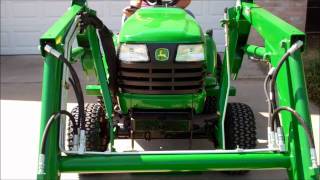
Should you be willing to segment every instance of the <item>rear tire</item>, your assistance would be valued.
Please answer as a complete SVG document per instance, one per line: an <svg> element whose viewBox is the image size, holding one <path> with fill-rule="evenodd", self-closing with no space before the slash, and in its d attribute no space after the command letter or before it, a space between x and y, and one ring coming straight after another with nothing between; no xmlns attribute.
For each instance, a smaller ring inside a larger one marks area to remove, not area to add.
<svg viewBox="0 0 320 180"><path fill-rule="evenodd" d="M235 149L238 147L244 149L252 149L256 147L256 127L254 114L252 110L248 105L240 103L229 103L227 107L225 122L225 138L226 142L225 143L226 149ZM245 170L243 171L227 171L226 173L233 175L244 175L250 171Z"/></svg>

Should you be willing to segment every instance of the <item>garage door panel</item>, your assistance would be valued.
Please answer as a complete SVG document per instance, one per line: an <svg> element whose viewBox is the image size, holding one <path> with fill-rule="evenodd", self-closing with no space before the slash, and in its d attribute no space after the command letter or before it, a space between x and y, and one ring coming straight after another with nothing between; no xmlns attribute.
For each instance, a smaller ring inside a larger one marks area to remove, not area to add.
<svg viewBox="0 0 320 180"><path fill-rule="evenodd" d="M39 31L39 30L43 24L44 23L38 22L40 21L35 18L20 18L16 19L14 24L11 24L10 30L17 31L17 30L24 31Z"/></svg>
<svg viewBox="0 0 320 180"><path fill-rule="evenodd" d="M88 4L90 8L95 10L97 11L97 15L100 17L105 17L108 12L108 9L106 4L105 1L99 1L95 2L89 1Z"/></svg>
<svg viewBox="0 0 320 180"><path fill-rule="evenodd" d="M0 11L2 12L0 12L1 18L4 18L8 16L8 13L6 12L8 12L6 7L8 7L7 2L5 1L1 1Z"/></svg>
<svg viewBox="0 0 320 180"><path fill-rule="evenodd" d="M108 15L115 16L121 16L122 14L122 12L123 8L127 7L129 5L129 1L120 1L118 2L111 2L110 5L110 14Z"/></svg>
<svg viewBox="0 0 320 180"><path fill-rule="evenodd" d="M1 37L1 47L8 47L9 45L9 33L8 32L4 32L0 31L2 32L0 34L1 34L0 39Z"/></svg>
<svg viewBox="0 0 320 180"><path fill-rule="evenodd" d="M9 31L9 29L10 23L8 18L2 18L0 19L0 23L1 27L0 25L1 32L5 31Z"/></svg>
<svg viewBox="0 0 320 180"><path fill-rule="evenodd" d="M37 39L40 37L38 36L42 34L41 33L36 31L32 32L18 31L16 32L14 32L17 41L15 42L17 47L37 47L37 46L39 42Z"/></svg>
<svg viewBox="0 0 320 180"><path fill-rule="evenodd" d="M108 28L109 27L113 32L118 32L120 31L121 23L121 18L119 15L118 17L114 17L104 18L104 22Z"/></svg>
<svg viewBox="0 0 320 180"><path fill-rule="evenodd" d="M214 34L213 37L216 43L216 44L221 45L219 44L224 45L224 43L225 39L223 38L225 38L224 33L224 31L222 30L214 30L213 33Z"/></svg>
<svg viewBox="0 0 320 180"><path fill-rule="evenodd" d="M43 30L41 29L48 30L48 28L54 24L59 18L60 17L48 17L46 18L46 22L44 22L44 23L46 27L40 29Z"/></svg>
<svg viewBox="0 0 320 180"><path fill-rule="evenodd" d="M210 10L210 14L213 15L221 15L223 17L224 10L226 7L230 7L235 6L235 4L236 2L232 0L225 0L221 1L213 0L212 1L211 0L209 4Z"/></svg>
<svg viewBox="0 0 320 180"><path fill-rule="evenodd" d="M12 12L12 17L19 18L31 17L36 17L38 16L40 12L39 8L35 8L34 1L13 1L12 4L11 8Z"/></svg>
<svg viewBox="0 0 320 180"><path fill-rule="evenodd" d="M1 0L1 54L28 54L39 53L37 46L38 46L39 38L60 16L62 16L70 5L71 1L67 0ZM213 33L219 50L223 50L223 46L224 42L223 37L223 30L220 26L219 22L223 17L223 9L226 7L230 7L235 4L235 0L193 0L192 4L188 7L194 14L204 30L213 29ZM129 5L129 0L89 0L88 3L90 8L97 10L98 15L109 28L116 32L118 32L121 26L121 17L123 8Z"/></svg>
<svg viewBox="0 0 320 180"><path fill-rule="evenodd" d="M41 3L44 10L43 15L46 17L57 17L57 18L63 15L68 7L71 3L71 1L50 1L46 2L43 2Z"/></svg>
<svg viewBox="0 0 320 180"><path fill-rule="evenodd" d="M201 18L203 19L198 19L199 24L200 23L204 30L207 29L222 29L222 27L220 25L220 20L223 18L219 16L211 16L211 17L207 19Z"/></svg>
<svg viewBox="0 0 320 180"><path fill-rule="evenodd" d="M190 9L195 16L204 16L205 14L205 12L203 10L204 4L206 4L206 2L202 1L193 1L191 5L187 8Z"/></svg>

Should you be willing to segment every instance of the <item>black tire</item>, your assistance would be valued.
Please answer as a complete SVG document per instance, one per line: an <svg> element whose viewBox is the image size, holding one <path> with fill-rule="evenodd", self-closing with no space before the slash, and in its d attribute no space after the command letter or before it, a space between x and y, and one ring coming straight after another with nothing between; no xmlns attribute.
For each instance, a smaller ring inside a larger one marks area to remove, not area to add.
<svg viewBox="0 0 320 180"><path fill-rule="evenodd" d="M88 103L90 104L85 104L85 112L86 116L85 116L86 138L86 150L89 151L95 151L102 152L107 150L107 148L109 141L109 129L107 121L105 117L105 112L103 108L100 104L96 103ZM73 142L73 137L74 135L73 130L72 123L69 123L68 126L67 132L68 148L72 150ZM74 108L73 109L71 113L75 118L75 119L78 125L79 122L78 118L79 113L79 109L78 106Z"/></svg>
<svg viewBox="0 0 320 180"><path fill-rule="evenodd" d="M248 105L240 103L229 103L227 107L225 122L225 138L226 142L225 143L226 149L235 149L238 147L244 149L252 149L256 147L256 127L254 114L252 110ZM233 175L244 175L250 171L245 170L243 171L227 171L226 173Z"/></svg>

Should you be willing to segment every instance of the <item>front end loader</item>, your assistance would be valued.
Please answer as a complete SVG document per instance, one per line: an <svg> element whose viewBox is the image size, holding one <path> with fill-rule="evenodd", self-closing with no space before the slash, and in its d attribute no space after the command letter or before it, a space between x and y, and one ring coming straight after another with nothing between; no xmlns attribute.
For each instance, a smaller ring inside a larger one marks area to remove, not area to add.
<svg viewBox="0 0 320 180"><path fill-rule="evenodd" d="M118 35L109 30L97 16L97 12L89 8L85 0L73 0L70 9L40 38L40 48L44 61L44 68L42 96L42 109L40 133L41 137L37 179L59 179L61 173L81 173L136 172L199 171L224 171L239 174L246 174L249 170L268 169L287 169L289 179L318 179L319 171L312 132L301 54L305 47L305 34L289 24L249 0L239 0L234 7L226 8L221 24L225 32L225 48L223 58L217 52L212 30L204 32L195 18L188 11L172 6L172 1L146 1L155 7L139 9L124 22ZM230 85L231 78L236 80L245 54L271 66L266 76L263 89L268 103L268 138L266 147L257 147L255 118L250 107L242 103L228 103L229 96L236 96L236 88ZM143 139L147 141L179 139L187 140L188 144L185 148L173 150L142 150L134 146L137 139ZM264 41L264 47L247 43L251 27L255 29ZM80 63L85 76L90 77L91 82L81 83L73 64ZM200 139L208 139L212 147L204 150L195 149L193 143ZM73 91L78 105L69 112L66 108L69 91ZM127 144L128 148L121 150L116 146L119 140ZM84 96L96 97L96 102L85 103Z"/></svg>

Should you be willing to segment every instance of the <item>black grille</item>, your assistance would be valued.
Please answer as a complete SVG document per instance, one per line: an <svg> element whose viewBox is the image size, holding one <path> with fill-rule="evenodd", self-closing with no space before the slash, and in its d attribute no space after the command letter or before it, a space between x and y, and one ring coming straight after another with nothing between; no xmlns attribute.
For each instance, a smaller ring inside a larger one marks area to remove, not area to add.
<svg viewBox="0 0 320 180"><path fill-rule="evenodd" d="M204 73L203 63L184 63L164 64L142 63L132 63L130 64L121 62L120 64L119 85L122 91L122 92L135 93L160 94L175 94L194 93L199 92L202 87L203 83Z"/></svg>

